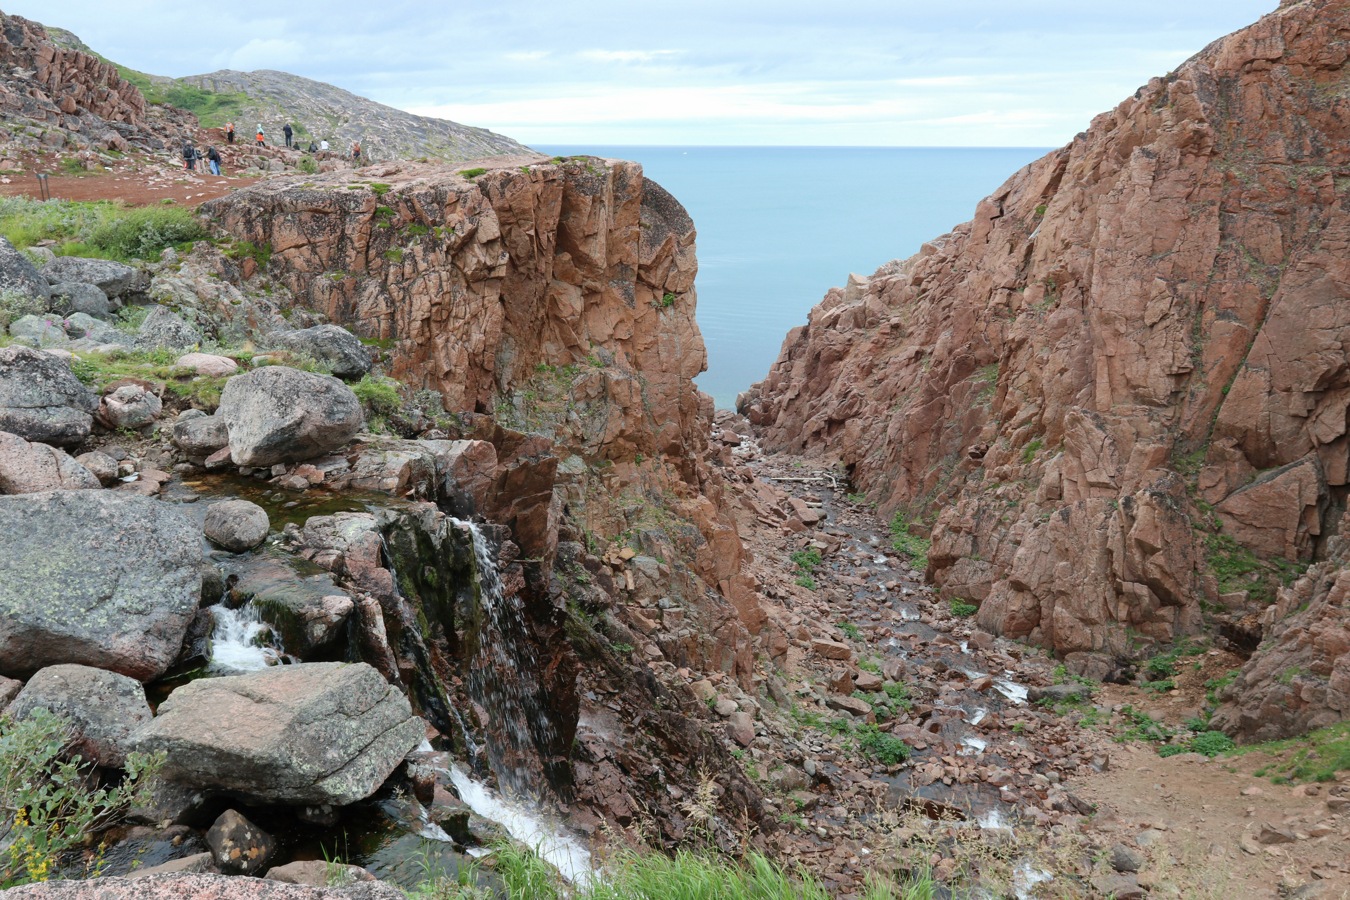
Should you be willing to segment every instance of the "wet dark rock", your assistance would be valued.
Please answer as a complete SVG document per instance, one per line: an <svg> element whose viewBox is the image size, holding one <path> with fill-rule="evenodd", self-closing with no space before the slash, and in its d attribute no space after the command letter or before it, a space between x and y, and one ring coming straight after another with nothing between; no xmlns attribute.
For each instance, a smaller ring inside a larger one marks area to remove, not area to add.
<svg viewBox="0 0 1350 900"><path fill-rule="evenodd" d="M252 875L262 870L270 860L276 848L276 842L273 837L235 810L231 809L221 814L207 832L206 839L217 867L223 872L230 874Z"/></svg>

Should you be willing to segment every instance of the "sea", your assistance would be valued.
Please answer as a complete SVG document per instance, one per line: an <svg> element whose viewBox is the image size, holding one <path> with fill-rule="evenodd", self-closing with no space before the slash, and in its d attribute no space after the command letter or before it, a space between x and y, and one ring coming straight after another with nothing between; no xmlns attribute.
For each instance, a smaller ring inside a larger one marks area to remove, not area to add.
<svg viewBox="0 0 1350 900"><path fill-rule="evenodd" d="M641 162L646 176L670 191L689 210L698 231L697 319L708 350L708 369L696 380L700 389L712 395L719 408L734 408L737 394L766 376L789 330L806 322L807 314L831 286L843 286L850 273L869 275L886 262L915 254L923 243L972 218L976 204L1022 167L1049 152L1049 148L888 148L651 146L568 146L538 147L552 155L592 155Z"/></svg>

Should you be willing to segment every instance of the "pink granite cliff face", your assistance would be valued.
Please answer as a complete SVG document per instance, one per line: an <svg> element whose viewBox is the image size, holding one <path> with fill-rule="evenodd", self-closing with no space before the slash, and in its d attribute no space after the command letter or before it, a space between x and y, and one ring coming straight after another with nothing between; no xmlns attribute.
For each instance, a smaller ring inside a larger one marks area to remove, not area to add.
<svg viewBox="0 0 1350 900"><path fill-rule="evenodd" d="M1233 618L1270 599L1282 576L1311 560L1335 524L1350 481L1350 368L1344 348L1350 340L1350 2L1305 0L1215 43L1165 78L1154 79L1066 146L1023 169L977 207L974 220L925 245L919 254L831 292L789 336L767 379L741 398L740 408L761 428L767 446L838 461L881 507L933 538L928 574L945 595L979 602L982 627L1069 653L1096 652L1122 657L1206 627L1200 601L1224 605ZM1256 573L1235 577L1235 560Z"/></svg>

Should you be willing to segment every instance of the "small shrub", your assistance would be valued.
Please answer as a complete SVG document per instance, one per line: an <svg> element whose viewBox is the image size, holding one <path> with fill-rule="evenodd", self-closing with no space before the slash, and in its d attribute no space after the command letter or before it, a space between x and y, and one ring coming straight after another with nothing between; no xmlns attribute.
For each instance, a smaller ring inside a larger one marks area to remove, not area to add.
<svg viewBox="0 0 1350 900"><path fill-rule="evenodd" d="M1189 747L1192 751L1211 757L1233 750L1236 745L1232 738L1222 732L1210 730L1196 735L1189 743Z"/></svg>
<svg viewBox="0 0 1350 900"><path fill-rule="evenodd" d="M1022 463L1028 465L1033 462L1043 445L1042 439L1036 438L1027 444L1023 449L1021 456Z"/></svg>
<svg viewBox="0 0 1350 900"><path fill-rule="evenodd" d="M133 753L127 758L125 778L115 788L94 787L92 764L64 752L72 737L67 723L40 707L18 722L6 716L0 718L0 827L6 834L6 845L0 854L4 885L48 881L62 857L114 823L139 796L147 778L163 765L163 755L152 757ZM101 862L96 855L90 873L97 874Z"/></svg>
<svg viewBox="0 0 1350 900"><path fill-rule="evenodd" d="M669 309L676 303L676 295L671 292L665 292L662 297L660 304L662 308Z"/></svg>
<svg viewBox="0 0 1350 900"><path fill-rule="evenodd" d="M390 191L392 187L388 184L382 183L371 183L369 186L373 193L378 197L382 196Z"/></svg>
<svg viewBox="0 0 1350 900"><path fill-rule="evenodd" d="M931 539L917 536L910 533L910 520L903 512L897 511L889 526L893 537L892 545L895 550L908 558L913 566L922 572L928 568L928 553L931 548Z"/></svg>
<svg viewBox="0 0 1350 900"><path fill-rule="evenodd" d="M910 752L908 745L893 735L881 731L874 725L869 724L859 728L856 734L860 749L869 757L885 765L896 765L908 759Z"/></svg>
<svg viewBox="0 0 1350 900"><path fill-rule="evenodd" d="M297 166L298 170L306 174L316 174L319 170L317 162L311 157L306 156L301 158Z"/></svg>
<svg viewBox="0 0 1350 900"><path fill-rule="evenodd" d="M253 259L260 270L265 269L269 263L273 251L271 245L267 243L258 244L245 240L238 240L224 251L226 256L238 260L249 258Z"/></svg>
<svg viewBox="0 0 1350 900"><path fill-rule="evenodd" d="M969 617L975 615L978 611L979 607L975 604L969 603L961 599L953 598L950 602L950 610L953 615L959 617Z"/></svg>
<svg viewBox="0 0 1350 900"><path fill-rule="evenodd" d="M487 172L487 168L477 167L464 170L458 172L459 175L468 179L473 179Z"/></svg>
<svg viewBox="0 0 1350 900"><path fill-rule="evenodd" d="M856 641L863 641L863 634L857 626L847 621L842 621L837 623L837 627L850 639Z"/></svg>
<svg viewBox="0 0 1350 900"><path fill-rule="evenodd" d="M41 300L15 291L5 291L0 294L0 334L3 334L10 324L26 315L40 315L45 312L45 306Z"/></svg>
<svg viewBox="0 0 1350 900"><path fill-rule="evenodd" d="M401 402L397 382L387 379L365 375L358 383L352 386L352 390L365 407L373 414L381 417L390 415L398 410Z"/></svg>

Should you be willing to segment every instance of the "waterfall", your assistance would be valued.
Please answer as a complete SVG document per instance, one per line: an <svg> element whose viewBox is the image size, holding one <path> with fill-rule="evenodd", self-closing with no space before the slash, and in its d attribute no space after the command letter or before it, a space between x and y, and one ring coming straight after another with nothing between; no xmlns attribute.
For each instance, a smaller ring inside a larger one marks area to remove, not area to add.
<svg viewBox="0 0 1350 900"><path fill-rule="evenodd" d="M209 607L213 622L211 635L209 670L214 674L235 674L260 670L282 662L284 653L279 639L271 627L262 622L259 612L251 601L236 609L230 609L222 604Z"/></svg>
<svg viewBox="0 0 1350 900"><path fill-rule="evenodd" d="M472 701L491 719L486 724L489 763L503 789L518 796L539 796L544 774L533 736L551 743L553 727L540 698L538 655L527 635L521 599L505 596L495 557L483 532L475 523L453 520L457 526L466 528L471 535L476 564L479 613L477 639L473 646L467 682Z"/></svg>

